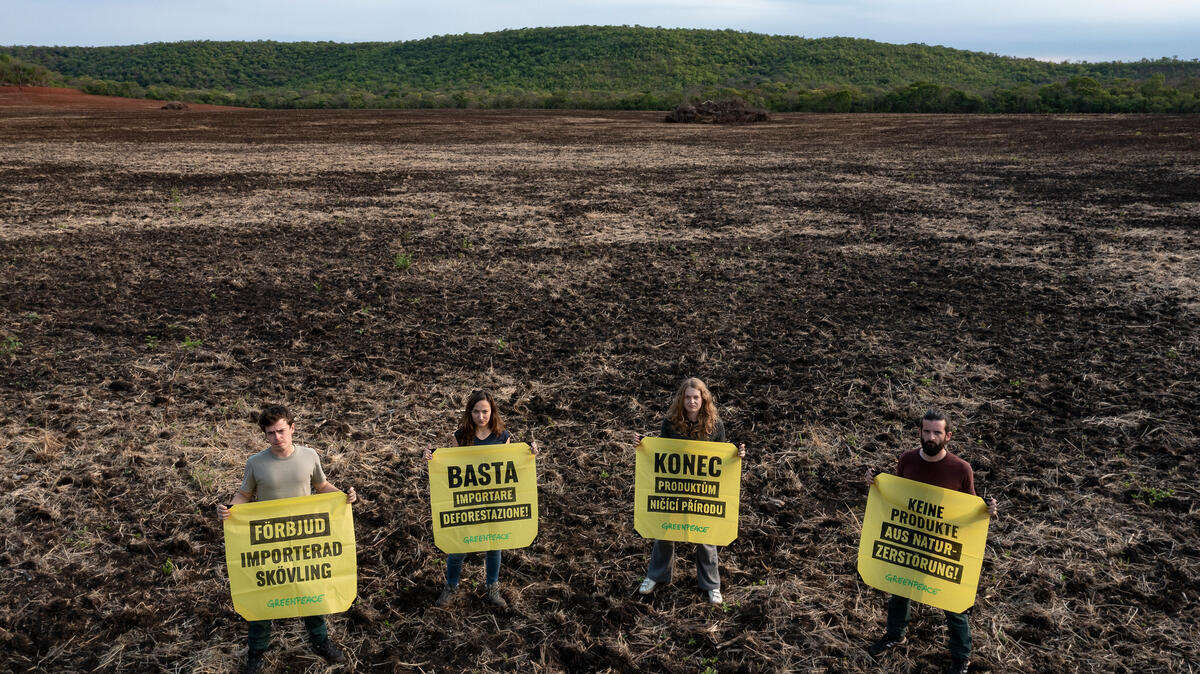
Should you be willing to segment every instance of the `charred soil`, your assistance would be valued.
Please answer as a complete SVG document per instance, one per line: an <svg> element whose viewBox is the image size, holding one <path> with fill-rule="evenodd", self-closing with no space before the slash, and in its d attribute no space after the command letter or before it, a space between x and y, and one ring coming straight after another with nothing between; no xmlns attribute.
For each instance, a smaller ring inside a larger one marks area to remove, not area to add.
<svg viewBox="0 0 1200 674"><path fill-rule="evenodd" d="M8 580L0 600L0 671L233 671L244 658L245 625L230 604L214 507L238 487L246 457L264 446L252 415L264 402L286 401L298 412L297 441L316 447L334 484L358 489L359 598L330 630L359 671L880 671L863 650L883 630L885 595L861 583L854 569L867 466L892 471L899 453L916 445L915 419L929 406L947 409L956 425L952 448L974 465L979 491L999 499L975 609L973 672L1190 672L1200 660L1200 522L1196 491L1200 282L1200 117L779 116L756 126L665 125L659 113L202 111L0 110L0 262L0 439L3 449L0 565ZM720 552L725 607L705 605L683 545L673 581L646 600L635 595L650 549L632 530L633 431L654 432L678 381L692 374L710 383L733 440L747 443L739 539ZM485 605L480 559L469 559L456 606L434 609L445 558L432 544L422 450L453 428L467 392L489 387L518 440L540 440L541 534L531 547L505 553L501 579L507 610ZM886 671L937 672L947 656L941 612L917 609L907 642L884 657ZM294 620L278 625L267 671L323 671Z"/></svg>

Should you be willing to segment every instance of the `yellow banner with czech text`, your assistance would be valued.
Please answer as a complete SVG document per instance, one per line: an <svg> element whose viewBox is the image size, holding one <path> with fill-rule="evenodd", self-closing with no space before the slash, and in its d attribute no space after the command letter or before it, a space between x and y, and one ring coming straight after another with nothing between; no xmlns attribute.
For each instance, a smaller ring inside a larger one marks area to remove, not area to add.
<svg viewBox="0 0 1200 674"><path fill-rule="evenodd" d="M645 437L637 448L635 471L634 517L636 531L645 538L717 545L729 545L738 535L741 460L734 444L650 437Z"/></svg>

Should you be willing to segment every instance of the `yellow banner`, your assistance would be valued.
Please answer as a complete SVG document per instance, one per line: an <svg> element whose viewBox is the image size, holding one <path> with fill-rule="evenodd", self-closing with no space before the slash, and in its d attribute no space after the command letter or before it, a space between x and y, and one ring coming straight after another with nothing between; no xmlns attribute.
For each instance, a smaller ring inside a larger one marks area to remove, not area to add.
<svg viewBox="0 0 1200 674"><path fill-rule="evenodd" d="M520 548L530 545L538 533L538 504L536 462L527 443L438 448L428 464L433 532L436 546L446 553L463 553Z"/></svg>
<svg viewBox="0 0 1200 674"><path fill-rule="evenodd" d="M870 489L858 555L858 571L864 582L872 587L942 609L960 613L973 606L979 581L989 522L986 506L980 497L886 474L879 474Z"/></svg>
<svg viewBox="0 0 1200 674"><path fill-rule="evenodd" d="M234 505L224 523L225 550L234 609L247 621L329 614L347 610L357 596L356 551L352 511L343 492L330 493Z"/></svg>
<svg viewBox="0 0 1200 674"><path fill-rule="evenodd" d="M741 462L734 444L646 437L637 446L634 514L636 531L645 538L718 545L727 545L737 538L740 494L740 476Z"/></svg>

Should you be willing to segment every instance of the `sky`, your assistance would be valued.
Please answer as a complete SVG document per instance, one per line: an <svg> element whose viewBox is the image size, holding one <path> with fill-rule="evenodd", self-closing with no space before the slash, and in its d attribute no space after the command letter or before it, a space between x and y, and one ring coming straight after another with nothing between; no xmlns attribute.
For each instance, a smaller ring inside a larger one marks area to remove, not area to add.
<svg viewBox="0 0 1200 674"><path fill-rule="evenodd" d="M639 25L652 27L726 29L814 38L836 36L864 38L891 43L920 43L1052 61L1135 61L1143 58L1176 57L1187 60L1200 58L1200 0L785 0L204 0L4 0L5 11L0 12L0 45L44 45L103 46L191 40L364 41L403 41L447 34L482 33L514 28L581 25Z"/></svg>

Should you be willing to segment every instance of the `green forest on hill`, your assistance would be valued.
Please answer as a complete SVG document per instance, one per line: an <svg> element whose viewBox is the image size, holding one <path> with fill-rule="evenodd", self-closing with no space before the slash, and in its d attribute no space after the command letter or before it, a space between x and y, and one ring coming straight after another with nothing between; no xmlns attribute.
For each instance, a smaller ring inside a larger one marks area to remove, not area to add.
<svg viewBox="0 0 1200 674"><path fill-rule="evenodd" d="M883 112L1200 112L1200 62L1163 59L1134 62L1053 63L917 44L897 45L852 38L811 39L730 31L583 26L512 30L483 34L451 35L404 42L343 43L325 42L182 42L113 47L0 47L12 62L45 69L89 93L258 107L349 107L426 108L430 107L668 109L689 100L735 96L774 111Z"/></svg>

